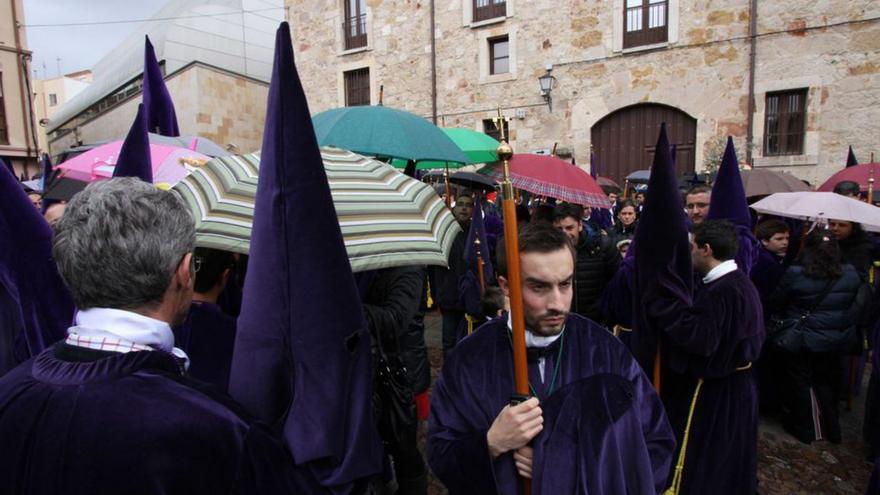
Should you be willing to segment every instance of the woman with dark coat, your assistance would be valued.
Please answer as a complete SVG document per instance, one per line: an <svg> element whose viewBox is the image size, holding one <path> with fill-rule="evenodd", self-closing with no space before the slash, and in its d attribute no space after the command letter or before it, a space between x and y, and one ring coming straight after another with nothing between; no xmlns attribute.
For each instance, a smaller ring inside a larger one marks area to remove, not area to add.
<svg viewBox="0 0 880 495"><path fill-rule="evenodd" d="M825 438L835 443L841 442L838 415L840 356L857 342L856 328L864 301L860 294L861 279L852 265L842 263L838 242L825 230L817 230L808 235L794 264L788 268L768 302L775 321L802 319L800 327L804 341L801 351L790 352L777 349L784 426L787 431L804 443ZM772 329L768 327L768 335L772 335Z"/></svg>
<svg viewBox="0 0 880 495"><path fill-rule="evenodd" d="M612 240L612 242L616 247L622 240L633 240L637 223L637 213L635 203L631 200L623 200L620 204L617 216L617 221L614 226L608 231L609 236Z"/></svg>

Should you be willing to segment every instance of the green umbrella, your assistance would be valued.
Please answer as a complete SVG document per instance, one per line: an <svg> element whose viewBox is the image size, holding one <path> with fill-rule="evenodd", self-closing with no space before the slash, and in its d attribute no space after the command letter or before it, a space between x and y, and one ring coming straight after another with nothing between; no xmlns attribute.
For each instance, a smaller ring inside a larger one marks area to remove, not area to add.
<svg viewBox="0 0 880 495"><path fill-rule="evenodd" d="M465 164L437 161L419 161L415 167L420 170L429 169L459 168L466 164L489 163L497 161L496 150L499 144L497 140L483 133L468 129L456 128L442 128L443 132L447 134L460 150L469 158ZM405 168L407 160L393 160L392 164L397 168Z"/></svg>
<svg viewBox="0 0 880 495"><path fill-rule="evenodd" d="M312 118L317 139L321 146L333 146L366 155L395 158L418 161L429 160L465 163L469 159L441 129L415 114L379 105L338 108L319 113Z"/></svg>

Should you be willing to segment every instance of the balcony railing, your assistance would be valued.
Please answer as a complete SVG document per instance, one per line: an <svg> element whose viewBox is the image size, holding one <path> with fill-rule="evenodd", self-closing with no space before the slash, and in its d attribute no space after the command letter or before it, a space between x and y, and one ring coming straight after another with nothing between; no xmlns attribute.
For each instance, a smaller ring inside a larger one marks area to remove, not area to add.
<svg viewBox="0 0 880 495"><path fill-rule="evenodd" d="M367 46L366 13L358 16L347 18L343 24L343 28L345 43L345 49L348 50L365 47Z"/></svg>
<svg viewBox="0 0 880 495"><path fill-rule="evenodd" d="M477 22L506 16L506 1L490 0L474 0L473 22Z"/></svg>

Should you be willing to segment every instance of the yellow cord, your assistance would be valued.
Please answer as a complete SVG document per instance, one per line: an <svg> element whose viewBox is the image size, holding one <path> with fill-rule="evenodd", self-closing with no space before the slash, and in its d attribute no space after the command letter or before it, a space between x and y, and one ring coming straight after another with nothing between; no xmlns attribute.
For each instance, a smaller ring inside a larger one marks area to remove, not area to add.
<svg viewBox="0 0 880 495"><path fill-rule="evenodd" d="M671 486L664 493L664 495L678 495L680 489L688 442L691 425L696 404L701 388L704 382L703 378L699 378L693 396L690 408L682 443Z"/></svg>
<svg viewBox="0 0 880 495"><path fill-rule="evenodd" d="M465 318L467 322L467 335L471 335L473 333L475 320L474 319L470 314L465 313Z"/></svg>

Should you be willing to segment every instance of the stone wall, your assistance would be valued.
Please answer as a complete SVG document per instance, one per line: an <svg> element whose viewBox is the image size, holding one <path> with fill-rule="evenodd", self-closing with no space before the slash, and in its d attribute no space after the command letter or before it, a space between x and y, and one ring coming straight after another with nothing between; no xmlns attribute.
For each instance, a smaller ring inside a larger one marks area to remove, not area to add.
<svg viewBox="0 0 880 495"><path fill-rule="evenodd" d="M182 135L197 135L211 140L221 145L235 144L237 153L246 153L258 150L262 143L262 129L264 124L268 86L264 83L249 79L210 67L194 64L166 78L166 85L174 101L178 124ZM139 94L80 126L79 139L84 143L124 139L133 121L142 98ZM77 141L73 132L49 143L53 155L72 145Z"/></svg>
<svg viewBox="0 0 880 495"><path fill-rule="evenodd" d="M669 43L651 50L622 50L623 0L600 2L534 0L508 0L508 18L480 25L470 23L471 0L436 0L438 125L482 129L482 120L494 116L497 106L508 116L521 115L510 123L512 144L517 152L549 148L555 143L573 150L578 164L588 163L591 126L612 111L644 101L674 106L697 119L696 166L701 168L708 150L719 136L730 134L744 147L748 126L749 0L669 0ZM755 166L782 166L811 181L822 180L840 168L850 143L865 162L879 140L880 107L875 104L880 92L876 73L880 70L880 21L880 3L861 0L796 0L792 2L759 2L753 154ZM297 62L313 113L344 105L343 71L369 66L374 105L378 100L378 85L385 85L385 104L431 118L429 1L368 0L368 48L348 54L342 50L343 3L338 0L287 0ZM762 157L765 92L808 86L808 124L804 155L793 157ZM488 76L488 38L508 35L511 48L511 73ZM537 79L550 64L558 82L552 93L552 113L540 95ZM817 30L813 26L840 25ZM745 160L745 149L739 149L740 158Z"/></svg>

